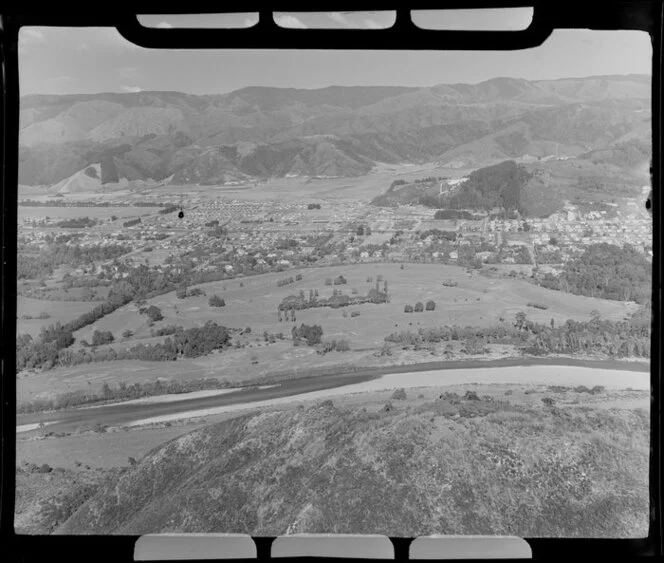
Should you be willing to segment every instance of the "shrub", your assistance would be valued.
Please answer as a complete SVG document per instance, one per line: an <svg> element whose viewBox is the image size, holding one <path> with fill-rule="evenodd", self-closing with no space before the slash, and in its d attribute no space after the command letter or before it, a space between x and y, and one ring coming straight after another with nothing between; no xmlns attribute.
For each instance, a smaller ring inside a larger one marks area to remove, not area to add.
<svg viewBox="0 0 664 563"><path fill-rule="evenodd" d="M429 300L426 304L426 311L434 311L436 306L434 301L433 300Z"/></svg>
<svg viewBox="0 0 664 563"><path fill-rule="evenodd" d="M127 329L124 332L123 330L122 337L125 338L130 338L132 337L134 333L131 330Z"/></svg>
<svg viewBox="0 0 664 563"><path fill-rule="evenodd" d="M295 280L298 281L302 281L303 277L302 274L298 274L295 276Z"/></svg>
<svg viewBox="0 0 664 563"><path fill-rule="evenodd" d="M574 388L574 391L578 393L586 393L590 392L590 389L585 386L581 385Z"/></svg>
<svg viewBox="0 0 664 563"><path fill-rule="evenodd" d="M114 341L114 337L110 331L103 331L95 330L93 334L92 342L92 346L98 346L112 343Z"/></svg>
<svg viewBox="0 0 664 563"><path fill-rule="evenodd" d="M469 391L471 390L465 392L464 399L467 400L479 401L480 399L475 391Z"/></svg>
<svg viewBox="0 0 664 563"><path fill-rule="evenodd" d="M406 305L404 308L404 312L407 313L412 313L413 311L413 307L410 305Z"/></svg>
<svg viewBox="0 0 664 563"><path fill-rule="evenodd" d="M384 413L385 412L389 412L393 410L394 408L391 402L389 401L388 401L383 408Z"/></svg>
<svg viewBox="0 0 664 563"><path fill-rule="evenodd" d="M423 304L421 302L417 302L414 308L414 311L417 312L423 312L424 308Z"/></svg>
<svg viewBox="0 0 664 563"><path fill-rule="evenodd" d="M215 294L209 298L209 305L212 307L224 307L225 305L225 300L217 295Z"/></svg>
<svg viewBox="0 0 664 563"><path fill-rule="evenodd" d="M407 395L404 389L400 387L400 389L395 390L391 397L392 400L405 400L407 399Z"/></svg>
<svg viewBox="0 0 664 563"><path fill-rule="evenodd" d="M163 320L163 315L161 311L158 307L152 305L145 310L145 314L149 317L150 321L155 322Z"/></svg>
<svg viewBox="0 0 664 563"><path fill-rule="evenodd" d="M340 275L334 279L334 285L342 285L347 283L347 280L341 275Z"/></svg>
<svg viewBox="0 0 664 563"><path fill-rule="evenodd" d="M356 311L352 311L354 312L351 312L351 318L356 318L354 317L360 316L360 312Z"/></svg>
<svg viewBox="0 0 664 563"><path fill-rule="evenodd" d="M130 456L129 458L128 456L128 461L131 467L136 466L138 462L137 462L135 458Z"/></svg>
<svg viewBox="0 0 664 563"><path fill-rule="evenodd" d="M544 405L550 407L554 406L555 402L552 398L548 397L545 397L541 399L541 400Z"/></svg>
<svg viewBox="0 0 664 563"><path fill-rule="evenodd" d="M512 390L508 390L503 393L507 396L514 394Z"/></svg>
<svg viewBox="0 0 664 563"><path fill-rule="evenodd" d="M49 473L53 471L53 468L49 465L45 463L41 465L38 470L38 473L44 474Z"/></svg>
<svg viewBox="0 0 664 563"><path fill-rule="evenodd" d="M597 394L603 392L605 389L605 387L603 386L596 385L588 392L592 394Z"/></svg>
<svg viewBox="0 0 664 563"><path fill-rule="evenodd" d="M324 283L325 283L326 286L330 286L334 283L333 282L331 278L326 278Z"/></svg>

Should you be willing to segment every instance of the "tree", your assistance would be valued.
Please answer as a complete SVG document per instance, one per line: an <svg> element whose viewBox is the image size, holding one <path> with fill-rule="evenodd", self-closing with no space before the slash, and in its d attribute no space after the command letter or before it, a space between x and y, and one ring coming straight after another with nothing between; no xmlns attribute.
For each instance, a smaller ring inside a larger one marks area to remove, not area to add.
<svg viewBox="0 0 664 563"><path fill-rule="evenodd" d="M521 330L526 326L527 318L526 313L522 311L519 311L515 316L515 322L514 326L519 330Z"/></svg>
<svg viewBox="0 0 664 563"><path fill-rule="evenodd" d="M413 307L410 305L406 305L404 308L404 312L407 313L412 313L413 311Z"/></svg>
<svg viewBox="0 0 664 563"><path fill-rule="evenodd" d="M158 307L152 305L146 309L145 313L149 318L151 322L157 322L164 319L163 315L161 311Z"/></svg>
<svg viewBox="0 0 664 563"><path fill-rule="evenodd" d="M122 337L127 339L132 337L134 333L131 330L127 329L122 333Z"/></svg>
<svg viewBox="0 0 664 563"><path fill-rule="evenodd" d="M426 304L426 310L429 311L434 311L436 306L434 301L433 300L429 300Z"/></svg>
<svg viewBox="0 0 664 563"><path fill-rule="evenodd" d="M414 308L414 312L423 312L424 308L423 304L421 302L417 302Z"/></svg>
<svg viewBox="0 0 664 563"><path fill-rule="evenodd" d="M93 334L92 341L92 346L98 346L112 343L114 341L114 337L110 331L103 331L95 330Z"/></svg>
<svg viewBox="0 0 664 563"><path fill-rule="evenodd" d="M209 306L214 307L224 307L225 305L225 300L217 295L215 294L209 298Z"/></svg>

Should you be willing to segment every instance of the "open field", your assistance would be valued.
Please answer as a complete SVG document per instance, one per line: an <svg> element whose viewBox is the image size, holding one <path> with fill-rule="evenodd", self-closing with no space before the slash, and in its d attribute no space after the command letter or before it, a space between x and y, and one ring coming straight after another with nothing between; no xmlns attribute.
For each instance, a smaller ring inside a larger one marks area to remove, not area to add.
<svg viewBox="0 0 664 563"><path fill-rule="evenodd" d="M469 276L462 267L427 264L407 264L402 271L399 264L361 264L295 270L198 285L208 295L178 300L173 292L151 299L148 304L160 307L165 319L155 324L155 328L172 324L188 327L200 326L209 320L234 328L251 327L252 334L290 332L293 322L278 322L277 307L284 297L303 291L308 298L309 289L318 289L320 298L329 298L334 288L350 295L353 287L363 296L374 286L378 275L382 275L388 283L391 302L387 304L366 304L338 309L316 308L296 312L297 323L322 325L324 339L347 338L352 349L374 348L382 344L385 336L395 331L447 325L489 326L500 322L501 317L511 323L517 311L525 311L531 320L548 323L552 317L557 324L569 319L588 320L593 309L597 309L604 318L620 320L637 307L633 304L578 296L537 287L522 280L488 278L476 275ZM89 339L95 329L108 330L116 334L130 328L137 337L149 335L146 316L138 314L136 304L129 304L76 333L74 337ZM437 310L409 314L404 312L404 305L431 300L435 301ZM277 281L300 273L303 277L302 281L283 287L277 287ZM216 293L226 301L224 308L209 308L208 298ZM343 275L349 283L339 286L325 286L325 279ZM541 303L549 308L544 311L526 306L528 302ZM458 287L442 287L443 280L458 281ZM351 311L359 312L360 316L351 319ZM367 277L373 277L374 283L367 283ZM342 311L348 311L348 318L343 318Z"/></svg>
<svg viewBox="0 0 664 563"><path fill-rule="evenodd" d="M91 310L95 307L99 305L99 302L72 302L41 300L21 296L17 296L17 334L27 333L34 337L38 335L42 327L55 323L58 321L64 324ZM21 319L23 315L37 316L43 312L49 314L51 318L45 319Z"/></svg>
<svg viewBox="0 0 664 563"><path fill-rule="evenodd" d="M456 168L442 167L434 163L413 165L403 164L379 164L370 173L359 177L341 178L308 178L304 177L272 178L265 182L257 183L251 180L245 184L234 186L171 185L146 189L146 193L178 196L182 193L211 198L226 197L234 199L250 199L254 200L275 199L306 199L327 201L344 200L370 200L384 192L394 180L401 179L412 180L434 175L454 178L461 177L471 172L472 168Z"/></svg>
<svg viewBox="0 0 664 563"><path fill-rule="evenodd" d="M97 207L93 206L87 207L52 207L46 206L42 207L24 206L18 206L18 220L24 220L41 219L47 217L54 219L67 219L83 217L87 217L99 219L108 219L113 216L120 218L142 216L150 215L156 213L161 207L123 207Z"/></svg>

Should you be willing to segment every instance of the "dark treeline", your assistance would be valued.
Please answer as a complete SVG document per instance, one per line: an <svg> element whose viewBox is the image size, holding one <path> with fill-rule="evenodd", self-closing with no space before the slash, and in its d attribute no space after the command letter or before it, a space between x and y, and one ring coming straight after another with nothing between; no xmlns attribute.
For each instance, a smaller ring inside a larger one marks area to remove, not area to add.
<svg viewBox="0 0 664 563"><path fill-rule="evenodd" d="M41 329L39 339L35 341L30 335L22 334L17 337L16 360L16 372L26 369L49 369L58 364L61 355L61 351L71 346L74 342L73 332L78 330L95 322L104 316L109 314L130 301L131 295L112 290L109 294L109 300L99 305L90 311L69 322L64 324L57 322Z"/></svg>
<svg viewBox="0 0 664 563"><path fill-rule="evenodd" d="M303 310L312 308L325 307L337 308L362 304L367 303L372 303L376 304L387 303L389 299L387 291L382 291L378 288L373 288L364 296L356 295L350 296L342 293L338 290L334 290L333 295L329 298L319 298L312 291L307 299L302 292L300 295L291 295L284 298L278 307L278 311L297 310Z"/></svg>
<svg viewBox="0 0 664 563"><path fill-rule="evenodd" d="M54 364L62 366L71 366L89 363L123 360L164 361L174 361L181 357L192 358L204 356L215 350L220 350L227 346L230 340L230 331L225 327L218 325L212 321L208 321L203 327L186 329L180 326L176 327L172 330L163 330L170 336L165 339L163 343L149 344L139 344L128 349L119 350L109 347L101 349L79 349L75 351L70 349L59 350Z"/></svg>
<svg viewBox="0 0 664 563"><path fill-rule="evenodd" d="M86 216L86 217L71 218L60 221L56 223L56 226L62 228L87 228L95 226L99 221L90 218Z"/></svg>
<svg viewBox="0 0 664 563"><path fill-rule="evenodd" d="M605 243L588 246L580 257L567 262L562 273L557 277L551 274L545 275L540 283L544 287L580 295L623 301L635 301L639 303L646 303L651 299L652 267L650 263L644 256L631 246L626 244L623 248Z"/></svg>
<svg viewBox="0 0 664 563"><path fill-rule="evenodd" d="M484 344L504 344L515 345L524 353L531 355L564 354L601 354L616 358L627 357L650 357L650 319L646 311L642 310L639 314L632 316L625 320L615 322L603 319L596 315L589 321L580 321L568 320L557 327L554 322L547 324L541 324L530 321L524 312L517 313L513 324L503 323L489 327L454 326L396 332L386 337L386 341L408 346L418 347L433 343L458 341L463 342L468 353L482 353Z"/></svg>

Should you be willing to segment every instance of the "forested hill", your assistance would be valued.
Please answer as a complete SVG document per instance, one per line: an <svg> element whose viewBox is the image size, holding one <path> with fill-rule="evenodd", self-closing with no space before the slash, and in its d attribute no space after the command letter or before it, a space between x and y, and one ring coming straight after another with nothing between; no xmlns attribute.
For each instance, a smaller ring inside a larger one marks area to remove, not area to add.
<svg viewBox="0 0 664 563"><path fill-rule="evenodd" d="M495 165L479 169L471 173L467 181L462 184L460 189L447 200L447 206L456 209L477 209L488 210L498 207L506 211L515 211L524 212L521 197L522 190L532 175L524 167L511 160Z"/></svg>
<svg viewBox="0 0 664 563"><path fill-rule="evenodd" d="M386 192L372 200L372 205L383 206L417 204L450 210L470 209L487 211L497 207L507 211L518 211L523 214L527 212L522 200L522 195L528 181L532 178L532 174L523 165L517 164L513 159L476 170L457 188L450 192L450 196L440 197L439 184L445 184L445 179L432 177L408 182L397 180L390 185Z"/></svg>

